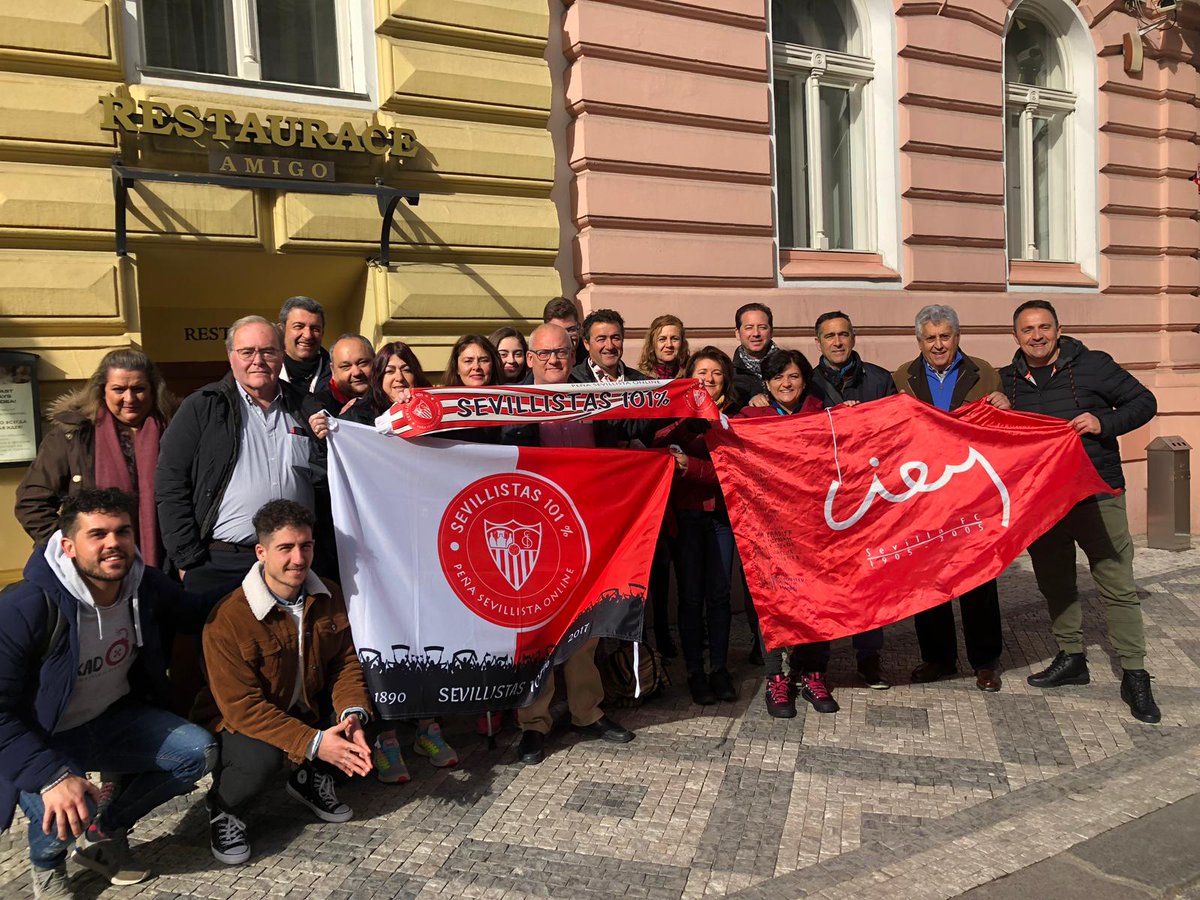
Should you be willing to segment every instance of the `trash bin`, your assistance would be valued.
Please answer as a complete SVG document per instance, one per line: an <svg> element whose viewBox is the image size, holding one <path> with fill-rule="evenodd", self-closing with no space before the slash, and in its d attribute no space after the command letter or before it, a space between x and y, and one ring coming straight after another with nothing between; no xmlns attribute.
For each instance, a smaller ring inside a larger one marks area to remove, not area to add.
<svg viewBox="0 0 1200 900"><path fill-rule="evenodd" d="M1147 447L1148 469L1147 526L1147 543L1150 548L1178 551L1191 549L1190 520L1190 445L1180 436L1163 436L1154 439Z"/></svg>

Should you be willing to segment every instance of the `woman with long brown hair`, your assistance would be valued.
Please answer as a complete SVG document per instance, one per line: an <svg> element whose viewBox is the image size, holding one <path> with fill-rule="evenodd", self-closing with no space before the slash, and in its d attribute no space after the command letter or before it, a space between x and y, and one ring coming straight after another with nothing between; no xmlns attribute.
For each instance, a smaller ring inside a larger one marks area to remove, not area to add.
<svg viewBox="0 0 1200 900"><path fill-rule="evenodd" d="M689 351L684 325L678 317L666 313L655 318L651 323L644 342L638 368L653 379L675 379L687 367Z"/></svg>
<svg viewBox="0 0 1200 900"><path fill-rule="evenodd" d="M147 565L158 567L164 562L155 503L155 473L162 434L180 402L167 388L156 366L143 351L131 348L108 351L84 387L59 397L47 412L52 425L44 437L36 458L17 489L15 516L33 541L44 541L56 531L59 508L65 498L87 487L118 488L136 496L139 512L134 523L138 546Z"/></svg>

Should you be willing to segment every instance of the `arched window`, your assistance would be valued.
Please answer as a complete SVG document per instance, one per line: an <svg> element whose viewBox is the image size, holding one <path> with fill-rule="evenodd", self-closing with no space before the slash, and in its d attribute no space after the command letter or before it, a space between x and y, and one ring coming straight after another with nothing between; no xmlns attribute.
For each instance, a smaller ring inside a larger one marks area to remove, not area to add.
<svg viewBox="0 0 1200 900"><path fill-rule="evenodd" d="M867 90L875 75L876 66L869 53L869 33L850 0L772 0L774 110L779 236L781 248L844 249L875 250L872 218Z"/></svg>
<svg viewBox="0 0 1200 900"><path fill-rule="evenodd" d="M1011 14L1005 38L1004 55L1008 255L1011 259L1080 262L1094 277L1095 239L1095 57L1088 31L1072 5L1061 0L1023 0Z"/></svg>

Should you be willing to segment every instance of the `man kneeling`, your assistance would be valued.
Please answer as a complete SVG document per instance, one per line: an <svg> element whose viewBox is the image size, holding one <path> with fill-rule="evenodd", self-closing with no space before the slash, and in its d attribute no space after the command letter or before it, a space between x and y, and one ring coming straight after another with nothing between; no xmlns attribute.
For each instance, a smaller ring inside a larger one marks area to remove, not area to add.
<svg viewBox="0 0 1200 900"><path fill-rule="evenodd" d="M298 766L287 780L287 792L326 822L345 822L353 811L336 797L333 773L336 768L349 775L365 775L371 771L371 752L362 730L369 708L362 671L353 646L343 599L337 586L312 574L314 518L304 506L289 500L272 500L254 515L257 561L239 588L222 600L212 614L202 636L209 686L197 707L197 720L211 725L219 740L219 758L208 798L212 853L219 862L236 865L249 859L251 850L241 813L281 767L285 757ZM317 728L337 712L337 724L323 730Z"/></svg>
<svg viewBox="0 0 1200 900"><path fill-rule="evenodd" d="M198 633L209 607L201 598L186 594L162 572L144 566L134 540L137 502L130 494L111 489L84 489L64 501L57 532L35 549L24 570L24 580L4 593L0 611L0 829L10 826L16 801L29 819L28 842L35 898L73 897L64 862L71 840L75 841L74 860L120 886L145 881L150 872L129 860L126 832L141 818L171 798L189 792L213 765L217 751L211 734L167 711L171 694L166 672L167 660L160 636L163 627ZM98 788L85 777L87 772L104 770L125 776L122 790L97 813Z"/></svg>

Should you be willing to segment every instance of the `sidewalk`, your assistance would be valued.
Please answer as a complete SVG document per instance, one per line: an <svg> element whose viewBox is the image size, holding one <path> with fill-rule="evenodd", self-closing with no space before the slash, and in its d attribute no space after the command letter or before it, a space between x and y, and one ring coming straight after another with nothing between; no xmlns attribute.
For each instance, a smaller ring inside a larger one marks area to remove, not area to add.
<svg viewBox="0 0 1200 900"><path fill-rule="evenodd" d="M160 875L133 888L111 888L84 871L72 881L82 897L342 899L416 897L693 898L730 895L749 898L974 898L1004 900L1200 897L1200 549L1178 554L1142 549L1137 554L1155 692L1165 715L1157 727L1135 722L1118 696L1119 674L1105 649L1102 607L1083 573L1092 684L1044 692L1030 687L1023 678L1055 654L1044 606L1024 556L999 579L1006 640L1003 692L984 695L969 676L925 686L906 683L918 656L911 622L889 627L884 661L897 686L876 692L858 684L848 643L836 646L830 680L842 712L771 720L761 700L762 670L746 665L746 623L735 616L732 665L743 696L737 703L701 708L689 704L681 664L671 664L675 684L666 697L613 715L637 731L637 740L623 747L584 740L556 730L544 764L526 768L515 763L516 730L505 728L494 751L473 734L474 721L450 720L444 729L462 757L456 769L437 770L409 753L413 782L393 788L365 779L341 789L357 816L345 825L318 824L277 787L248 816L255 856L247 867L223 868L210 856L201 789L164 807L133 834L134 848ZM0 898L28 897L23 825L0 837Z"/></svg>

